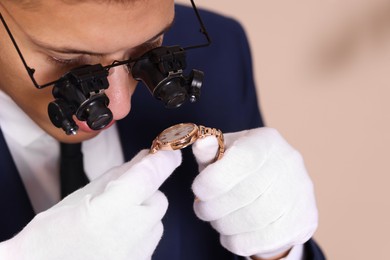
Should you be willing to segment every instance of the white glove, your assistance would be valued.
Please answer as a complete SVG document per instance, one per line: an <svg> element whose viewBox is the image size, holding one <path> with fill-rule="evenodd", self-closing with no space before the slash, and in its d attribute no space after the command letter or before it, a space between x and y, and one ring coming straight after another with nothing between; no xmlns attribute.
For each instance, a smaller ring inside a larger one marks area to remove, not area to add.
<svg viewBox="0 0 390 260"><path fill-rule="evenodd" d="M201 171L194 181L192 188L197 198L194 203L194 209L197 216L201 219L209 222L220 234L221 244L230 251L238 255L245 256L271 257L287 250L295 245L305 243L313 234L317 227L318 217L312 183L306 171L301 155L288 144L275 129L267 128L258 128L235 133L225 134L226 151L222 159L207 166L214 158L218 146L215 138L211 136L197 141L193 146L193 150Z"/></svg>
<svg viewBox="0 0 390 260"><path fill-rule="evenodd" d="M181 162L181 153L177 151L161 151L155 154L148 154L148 150L143 150L135 157L131 161L109 171L83 188L71 194L51 208L39 214L18 234L13 238L0 244L0 259L24 259L35 260L58 259L113 259L117 260L126 259L150 259L163 233L163 226L161 220L167 211L168 202L165 196L158 190L161 185Z"/></svg>

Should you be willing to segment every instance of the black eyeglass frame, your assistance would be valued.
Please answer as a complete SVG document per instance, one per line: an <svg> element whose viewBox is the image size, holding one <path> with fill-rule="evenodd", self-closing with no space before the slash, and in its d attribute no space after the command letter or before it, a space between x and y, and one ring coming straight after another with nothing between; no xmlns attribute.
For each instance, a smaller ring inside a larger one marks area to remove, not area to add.
<svg viewBox="0 0 390 260"><path fill-rule="evenodd" d="M32 82L37 89L41 89L55 84L64 80L61 76L59 79L41 85L37 83L36 79L34 77L35 69L30 67L27 63L18 45L0 11L0 19L4 26L18 54ZM207 42L203 44L193 45L182 48L184 50L188 50L197 48L208 47L211 43L211 39L202 20L198 10L194 2L194 0L190 0L191 4L196 16L200 26L200 31L206 38ZM141 59L136 57L136 59L130 58L131 59L120 61L114 60L112 64L104 66L102 69L109 71L111 68L123 65L129 65Z"/></svg>

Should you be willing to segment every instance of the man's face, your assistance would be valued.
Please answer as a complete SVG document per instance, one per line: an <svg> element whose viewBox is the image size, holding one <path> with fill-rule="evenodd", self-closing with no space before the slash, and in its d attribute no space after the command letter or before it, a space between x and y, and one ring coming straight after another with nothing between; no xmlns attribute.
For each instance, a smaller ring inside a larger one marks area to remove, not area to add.
<svg viewBox="0 0 390 260"><path fill-rule="evenodd" d="M58 78L71 69L86 64L93 64L100 63L104 65L110 64L115 60L124 60L137 57L149 50L160 45L162 40L162 34L172 23L174 15L174 0L130 0L125 4L112 1L64 1L60 0L42 1L35 1L1 1L0 10L8 25L28 65L36 70L35 76L39 84L43 84ZM68 136L60 129L52 125L47 113L47 106L54 99L51 93L52 87L39 90L34 87L15 49L4 28L0 27L0 89L6 93L44 130L58 140L66 142L76 142L88 139L97 135L99 131L93 131L87 127L86 123L75 120L79 128L78 134L74 136ZM131 98L136 86L136 82L127 71L124 65L110 69L109 80L110 87L105 91L110 100L109 107L113 114L114 121L121 119L129 113L131 106Z"/></svg>

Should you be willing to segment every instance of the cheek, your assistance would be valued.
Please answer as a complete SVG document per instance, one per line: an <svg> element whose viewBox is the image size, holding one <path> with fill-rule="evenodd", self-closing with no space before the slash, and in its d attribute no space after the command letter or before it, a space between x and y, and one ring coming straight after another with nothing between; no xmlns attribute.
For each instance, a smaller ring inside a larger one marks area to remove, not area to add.
<svg viewBox="0 0 390 260"><path fill-rule="evenodd" d="M46 125L51 126L48 115L47 108L49 103L54 100L51 93L51 88L39 90L34 87L28 85L23 88L19 88L19 90L10 92L7 93L28 116L39 125L44 128L46 128Z"/></svg>
<svg viewBox="0 0 390 260"><path fill-rule="evenodd" d="M13 100L23 111L26 114L39 126L47 132L50 133L56 129L52 124L49 118L47 110L48 105L53 99L51 92L51 88L48 88L39 90L34 87L31 83L27 81L17 80L7 81L6 80L7 86L12 86L12 88L5 88L4 92L13 99Z"/></svg>
<svg viewBox="0 0 390 260"><path fill-rule="evenodd" d="M55 132L56 128L52 125L48 116L47 109L49 102L53 101L53 97L51 93L51 87L39 90L34 86L28 74L16 52L10 44L2 42L0 42L2 44L0 54L0 67L1 71L0 76L0 89L10 97L36 124L49 133ZM2 33L0 37L5 37Z"/></svg>
<svg viewBox="0 0 390 260"><path fill-rule="evenodd" d="M17 105L23 109L25 113L29 115L32 119L40 125L42 125L43 121L47 120L47 104L53 100L51 92L51 87L39 90L33 84L26 71L22 65L17 63L18 62L8 63L2 56L0 67L2 71L0 75L0 89L12 98Z"/></svg>

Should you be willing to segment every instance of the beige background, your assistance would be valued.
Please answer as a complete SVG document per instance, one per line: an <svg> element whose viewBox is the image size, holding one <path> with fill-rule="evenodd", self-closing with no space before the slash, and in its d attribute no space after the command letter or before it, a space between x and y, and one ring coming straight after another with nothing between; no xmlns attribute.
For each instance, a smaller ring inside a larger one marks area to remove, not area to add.
<svg viewBox="0 0 390 260"><path fill-rule="evenodd" d="M390 0L336 0L320 1L298 0L293 1L267 0L228 1L224 0L196 0L198 5L238 19L247 31L253 53L255 77L259 91L259 102L267 125L276 128L304 155L308 169L315 184L320 215L320 225L315 235L329 259L390 259L390 201L390 159L389 155L390 139ZM181 0L180 2L189 3L189 0Z"/></svg>

